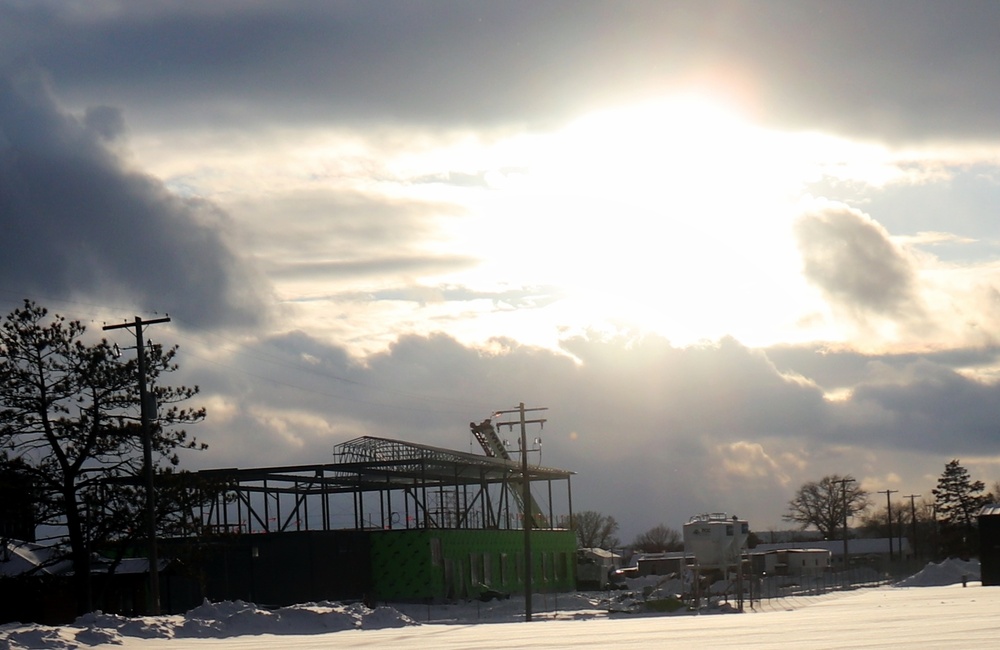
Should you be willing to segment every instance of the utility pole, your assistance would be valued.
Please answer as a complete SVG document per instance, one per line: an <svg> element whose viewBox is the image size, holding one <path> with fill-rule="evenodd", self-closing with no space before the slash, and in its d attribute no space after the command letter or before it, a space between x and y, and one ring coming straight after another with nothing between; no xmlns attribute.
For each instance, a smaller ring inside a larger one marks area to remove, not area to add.
<svg viewBox="0 0 1000 650"><path fill-rule="evenodd" d="M147 325L170 322L171 318L167 317L144 321L141 317L136 316L133 323L125 322L120 324L104 326L103 331L134 327L136 339L138 378L140 402L140 417L143 454L143 471L146 487L147 559L149 567L150 613L155 616L161 614L160 605L158 559L156 532L156 512L152 455L151 411L154 407L147 392L145 349L143 338L143 327Z"/></svg>
<svg viewBox="0 0 1000 650"><path fill-rule="evenodd" d="M891 494L899 492L896 490L885 489L887 490L877 491L877 493L885 493L887 498L887 513L888 529L889 547L890 563L894 560L893 550L893 536L892 523L891 500Z"/></svg>
<svg viewBox="0 0 1000 650"><path fill-rule="evenodd" d="M843 510L843 567L845 571L848 569L849 558L848 549L848 521L849 511L846 484L850 482L854 482L854 478L846 477L836 481L840 483L842 488Z"/></svg>
<svg viewBox="0 0 1000 650"><path fill-rule="evenodd" d="M911 505L911 534L912 538L911 542L913 549L913 554L914 558L917 558L917 524L915 506L915 499L922 495L912 494L904 497L910 499Z"/></svg>
<svg viewBox="0 0 1000 650"><path fill-rule="evenodd" d="M531 531L534 514L531 510L530 480L528 475L526 429L526 424L535 424L544 425L545 419L526 420L525 414L530 412L547 410L548 407L526 408L522 401L516 409L503 410L495 412L494 416L516 413L520 416L518 421L502 422L495 423L497 427L506 426L513 428L515 424L520 424L520 439L522 490L522 516L524 536L524 582L525 604L525 621L530 622L532 618L532 580Z"/></svg>

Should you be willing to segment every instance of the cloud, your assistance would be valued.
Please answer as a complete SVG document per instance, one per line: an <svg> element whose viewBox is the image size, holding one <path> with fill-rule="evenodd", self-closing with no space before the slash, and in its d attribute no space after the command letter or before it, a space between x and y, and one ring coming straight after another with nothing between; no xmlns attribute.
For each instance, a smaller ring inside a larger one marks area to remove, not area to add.
<svg viewBox="0 0 1000 650"><path fill-rule="evenodd" d="M993 27L1000 18L1000 6L987 2L945 7L931 0L891 0L874 4L853 2L830 7L828 3L803 1L678 3L652 0L627 3L547 0L527 6L459 0L432 3L300 2L290 4L217 0L209 7L190 3L142 4L110 2L88 11L68 9L63 2L4 3L0 8L0 61L27 56L52 71L57 84L83 103L95 103L95 94L104 93L160 125L190 123L245 126L266 115L292 123L319 121L445 124L538 123L608 104L646 98L677 86L704 87L752 106L762 117L793 126L896 139L998 136L992 109L1000 100L1000 73Z"/></svg>
<svg viewBox="0 0 1000 650"><path fill-rule="evenodd" d="M0 275L6 293L21 292L21 297L44 296L55 300L79 295L120 305L132 299L142 310L176 315L186 325L195 328L254 323L261 318L261 295L268 290L251 267L243 261L227 238L227 217L207 201L185 200L169 192L159 180L130 169L113 149L126 129L119 110L104 106L89 109L82 119L61 110L40 73L25 71L0 77L0 231L0 252L4 259Z"/></svg>
<svg viewBox="0 0 1000 650"><path fill-rule="evenodd" d="M965 371L990 370L1000 361L1000 348L983 346L949 348L933 351L869 354L844 346L833 346L825 344L773 345L762 351L782 374L807 377L824 391L831 391L856 386L875 379L889 368L898 373L920 361L925 361L940 367Z"/></svg>
<svg viewBox="0 0 1000 650"><path fill-rule="evenodd" d="M331 188L321 179L295 191L271 191L266 185L269 179L261 178L258 183L235 192L219 191L219 200L228 200L227 209L239 217L241 229L259 264L280 288L283 283L311 284L327 293L411 283L417 278L444 274L468 268L479 262L470 255L431 251L441 238L440 223L465 215L455 205L438 201L406 200L350 189ZM294 161L275 164L294 165Z"/></svg>
<svg viewBox="0 0 1000 650"><path fill-rule="evenodd" d="M333 445L360 435L376 435L478 453L466 425L524 401L527 407L547 407L545 428L530 432L543 438L542 464L573 470L574 507L609 512L622 522L625 539L660 522L677 527L697 512L725 510L777 524L794 487L832 472L871 476L897 472L906 490L929 491L924 474L936 475L951 455L988 457L992 422L1000 421L995 404L996 384L963 378L955 369L974 362L976 351L943 353L929 362L912 355L870 356L810 348L782 351L780 360L731 340L679 349L660 337L633 339L578 336L563 342L571 356L505 339L488 350L464 345L447 335L404 336L382 351L360 359L303 331L266 338L208 367L194 359L184 368L197 374L188 382L212 387L209 397L219 410L196 433L213 448L196 461L203 466L244 466L293 464L329 458ZM852 389L845 401L826 401L817 381L829 377ZM984 364L997 355L983 351Z"/></svg>
<svg viewBox="0 0 1000 650"><path fill-rule="evenodd" d="M818 287L833 304L860 315L872 315L898 320L908 320L921 315L914 265L904 252L893 243L884 228L861 211L839 206L831 206L805 214L793 226L803 264L803 272L808 281Z"/></svg>
<svg viewBox="0 0 1000 650"><path fill-rule="evenodd" d="M995 398L998 388L996 384L976 381L963 376L952 369L927 360L916 360L897 370L887 370L877 380L862 384L855 389L852 402L860 408L875 407L884 414L885 419L869 423L872 432L887 444L912 449L924 450L946 455L959 443L966 454L988 455L995 452L994 444L1000 424L1000 409Z"/></svg>
<svg viewBox="0 0 1000 650"><path fill-rule="evenodd" d="M276 278L306 278L320 282L334 278L383 277L394 274L409 275L416 273L441 273L456 269L462 269L474 266L476 262L474 258L457 255L452 256L437 255L419 257L383 256L359 260L345 261L341 260L293 261L275 264L271 272ZM410 288L417 292L419 288Z"/></svg>

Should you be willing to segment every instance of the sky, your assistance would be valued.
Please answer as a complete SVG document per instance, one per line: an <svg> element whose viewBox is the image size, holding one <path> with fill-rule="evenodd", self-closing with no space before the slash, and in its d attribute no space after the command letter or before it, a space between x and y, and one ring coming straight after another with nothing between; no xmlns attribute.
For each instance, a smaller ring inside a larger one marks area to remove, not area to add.
<svg viewBox="0 0 1000 650"><path fill-rule="evenodd" d="M129 331L100 332L103 324L170 315L171 322L146 328L149 340L181 347L175 381L198 385L209 418L190 432L210 448L181 459L185 468L270 466L330 460L334 445L367 434L475 452L467 424L519 405L547 409L536 463L573 470L573 507L615 516L623 543L659 523L676 528L703 511L736 513L758 531L784 529L788 501L800 485L833 473L852 475L867 489L929 498L947 462L956 458L987 486L1000 479L1000 350L995 333L1000 322L1000 128L999 5L993 2L703 2L261 1L167 2L0 0L0 308L4 314L29 298L125 345Z"/></svg>

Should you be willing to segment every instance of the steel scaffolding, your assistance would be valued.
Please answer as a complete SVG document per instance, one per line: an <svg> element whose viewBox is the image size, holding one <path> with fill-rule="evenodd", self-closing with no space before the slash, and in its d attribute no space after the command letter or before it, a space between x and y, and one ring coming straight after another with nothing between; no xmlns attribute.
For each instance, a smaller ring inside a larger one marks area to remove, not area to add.
<svg viewBox="0 0 1000 650"><path fill-rule="evenodd" d="M522 481L520 464L507 459L478 455L397 440L365 436L335 446L333 463L250 469L212 469L191 473L195 485L215 486L202 500L200 516L207 533L268 533L306 530L448 528L489 529L511 529L523 527L519 502L510 496ZM548 523L569 520L572 514L570 471L536 466L529 468L527 479L531 484L543 483L547 487ZM565 493L560 502L563 512L554 513L553 484L565 482Z"/></svg>

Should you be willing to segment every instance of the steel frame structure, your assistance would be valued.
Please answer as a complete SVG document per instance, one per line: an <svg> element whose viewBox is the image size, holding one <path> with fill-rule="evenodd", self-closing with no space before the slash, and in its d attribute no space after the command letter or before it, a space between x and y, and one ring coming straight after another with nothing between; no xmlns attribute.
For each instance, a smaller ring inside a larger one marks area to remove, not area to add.
<svg viewBox="0 0 1000 650"><path fill-rule="evenodd" d="M522 483L521 465L515 461L366 435L335 446L333 463L250 469L211 469L191 473L196 485L216 486L204 492L200 515L207 533L266 533L311 530L358 530L432 528L515 529L523 527L519 502L510 496ZM529 467L527 481L546 484L548 495L548 528L557 520L553 508L553 484L565 481L565 522L572 516L571 471L537 466Z"/></svg>

